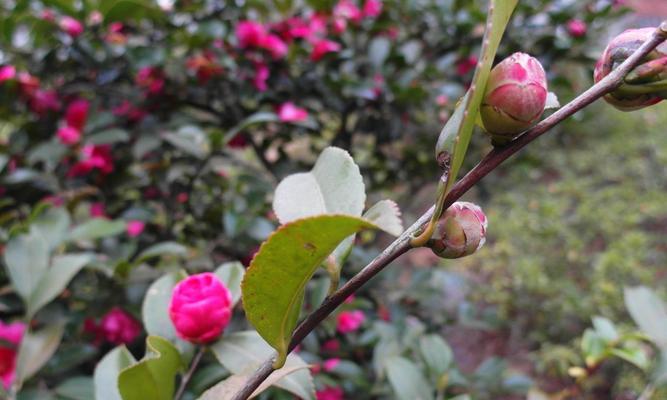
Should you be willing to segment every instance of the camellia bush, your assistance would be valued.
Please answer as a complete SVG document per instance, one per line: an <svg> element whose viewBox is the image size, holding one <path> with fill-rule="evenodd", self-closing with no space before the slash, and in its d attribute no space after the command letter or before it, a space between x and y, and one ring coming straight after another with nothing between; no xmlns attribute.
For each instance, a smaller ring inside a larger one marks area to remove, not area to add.
<svg viewBox="0 0 667 400"><path fill-rule="evenodd" d="M612 40L597 61L590 48L609 23L626 11L617 1L437 1L325 0L260 2L102 0L5 2L0 7L0 229L3 266L0 293L0 397L12 399L197 399L294 398L328 400L351 398L443 399L579 398L596 393L609 360L621 360L642 372L638 391L647 400L666 383L667 313L659 295L644 287L627 288L624 302L638 327L618 326L610 319L591 315L593 326L581 331L580 359L563 358L570 381L547 394L530 373L511 367L500 358L488 358L471 372L461 366L441 330L447 325L445 292L462 286L441 267L406 278L386 267L403 253L431 252L447 265L481 250L493 226L480 206L458 199L508 157L600 97L623 112L648 107L666 98L667 26L626 31ZM594 73L594 86L562 107L553 91L577 89L567 72L576 67ZM426 186L433 206L413 223L400 212ZM459 313L480 326L484 322L462 309ZM380 284L368 281L382 271Z"/></svg>

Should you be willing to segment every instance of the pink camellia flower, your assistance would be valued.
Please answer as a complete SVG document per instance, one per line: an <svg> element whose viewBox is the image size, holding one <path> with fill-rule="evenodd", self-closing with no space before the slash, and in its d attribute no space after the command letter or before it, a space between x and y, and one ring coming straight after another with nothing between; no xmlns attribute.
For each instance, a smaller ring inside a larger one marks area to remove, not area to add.
<svg viewBox="0 0 667 400"><path fill-rule="evenodd" d="M142 324L134 318L128 313L120 308L115 307L105 315L104 315L99 324L99 328L104 339L108 342L116 345L132 343L140 334L142 330Z"/></svg>
<svg viewBox="0 0 667 400"><path fill-rule="evenodd" d="M69 35L74 38L78 36L83 33L84 28L81 22L69 16L63 16L59 22L60 29L67 33Z"/></svg>
<svg viewBox="0 0 667 400"><path fill-rule="evenodd" d="M6 65L1 67L0 68L0 83L1 83L8 80L13 80L16 76L16 68L12 65Z"/></svg>
<svg viewBox="0 0 667 400"><path fill-rule="evenodd" d="M340 359L338 358L330 358L332 359L328 359L323 362L323 367L324 371L329 372L335 369L340 363Z"/></svg>
<svg viewBox="0 0 667 400"><path fill-rule="evenodd" d="M337 331L343 334L355 331L361 327L365 320L365 315L362 311L358 310L352 311L344 311L340 313L337 317Z"/></svg>
<svg viewBox="0 0 667 400"><path fill-rule="evenodd" d="M366 0L363 6L362 10L363 16L369 18L373 18L378 17L381 13L383 8L383 4L381 0Z"/></svg>
<svg viewBox="0 0 667 400"><path fill-rule="evenodd" d="M338 340L334 339L330 339L323 343L321 347L323 351L332 352L336 352L340 350L340 343Z"/></svg>
<svg viewBox="0 0 667 400"><path fill-rule="evenodd" d="M189 196L187 192L179 192L176 198L177 202L182 204L188 202Z"/></svg>
<svg viewBox="0 0 667 400"><path fill-rule="evenodd" d="M310 16L308 20L308 25L310 29L310 34L307 38L312 39L319 37L325 36L327 33L327 26L328 16L321 13L317 13Z"/></svg>
<svg viewBox="0 0 667 400"><path fill-rule="evenodd" d="M356 4L351 0L340 0L334 7L333 11L333 15L334 19L338 19L349 20L353 22L359 22L363 18L363 14Z"/></svg>
<svg viewBox="0 0 667 400"><path fill-rule="evenodd" d="M17 78L19 85L20 90L23 95L29 97L33 96L35 92L39 89L40 83L39 78L36 77L27 72L21 72L17 74Z"/></svg>
<svg viewBox="0 0 667 400"><path fill-rule="evenodd" d="M282 29L284 37L288 40L296 39L299 38L304 39L310 37L313 33L310 22L298 17L292 17L284 21L283 29Z"/></svg>
<svg viewBox="0 0 667 400"><path fill-rule="evenodd" d="M106 218L105 204L101 202L95 202L90 205L89 212L90 216L96 218Z"/></svg>
<svg viewBox="0 0 667 400"><path fill-rule="evenodd" d="M318 61L322 59L326 54L340 51L341 45L337 42L326 39L321 39L314 41L312 51L310 57L311 61Z"/></svg>
<svg viewBox="0 0 667 400"><path fill-rule="evenodd" d="M98 10L94 10L89 14L88 19L88 23L91 25L97 25L103 22L104 17L102 13Z"/></svg>
<svg viewBox="0 0 667 400"><path fill-rule="evenodd" d="M285 102L278 107L278 113L279 119L283 122L300 122L305 121L308 117L308 113L306 109L295 106L292 102Z"/></svg>
<svg viewBox="0 0 667 400"><path fill-rule="evenodd" d="M484 213L480 207L472 203L466 202L456 202L446 210L437 223L430 246L433 252L440 257L447 258L459 258L472 254L478 250L484 245L488 222Z"/></svg>
<svg viewBox="0 0 667 400"><path fill-rule="evenodd" d="M230 321L232 309L232 298L230 292L214 273L201 273L187 277L174 287L169 307L169 315L179 337L192 343L203 344L209 343L217 339L222 333Z"/></svg>
<svg viewBox="0 0 667 400"><path fill-rule="evenodd" d="M55 18L56 16L53 10L48 8L41 11L40 18L43 20L49 22L55 22Z"/></svg>
<svg viewBox="0 0 667 400"><path fill-rule="evenodd" d="M511 139L521 132L529 128L537 122L544 111L547 97L547 83L545 71L538 60L525 53L514 53L494 67L490 74L480 112L485 129L497 142L501 143Z"/></svg>
<svg viewBox="0 0 667 400"><path fill-rule="evenodd" d="M160 93L164 87L165 79L163 71L157 67L142 67L138 72L135 78L136 84L140 87L146 89L149 94L155 95Z"/></svg>
<svg viewBox="0 0 667 400"><path fill-rule="evenodd" d="M96 168L103 174L111 173L114 169L113 159L111 153L111 147L108 145L85 145L81 150L80 158L78 162L74 164L67 174L70 177L74 177L86 175Z"/></svg>
<svg viewBox="0 0 667 400"><path fill-rule="evenodd" d="M41 116L45 115L49 112L54 111L54 112L59 111L61 106L59 96L55 90L49 90L37 89L29 96L28 103L29 108L36 114Z"/></svg>
<svg viewBox="0 0 667 400"><path fill-rule="evenodd" d="M267 31L263 24L255 21L248 20L238 21L235 32L239 47L243 48L252 47L257 47L261 46L267 35Z"/></svg>
<svg viewBox="0 0 667 400"><path fill-rule="evenodd" d="M26 325L22 322L4 323L0 320L0 339L3 343L0 346L0 378L5 389L9 389L15 380L15 372L18 349L26 329Z"/></svg>
<svg viewBox="0 0 667 400"><path fill-rule="evenodd" d="M471 55L457 62L456 69L457 75L461 76L465 76L475 68L478 62L478 57Z"/></svg>
<svg viewBox="0 0 667 400"><path fill-rule="evenodd" d="M81 131L74 127L67 125L61 127L57 130L56 134L60 141L65 145L71 145L75 144L79 142L81 138Z"/></svg>
<svg viewBox="0 0 667 400"><path fill-rule="evenodd" d="M285 57L288 51L288 47L286 43L278 36L274 34L269 34L264 37L261 42L260 47L261 47L270 52L270 53L274 59L279 59Z"/></svg>
<svg viewBox="0 0 667 400"><path fill-rule="evenodd" d="M127 222L126 230L129 237L136 237L138 236L144 231L145 227L145 222L138 220L131 220Z"/></svg>
<svg viewBox="0 0 667 400"><path fill-rule="evenodd" d="M67 107L65 114L65 120L68 126L74 128L81 130L85 125L87 118L90 105L89 101L83 99L79 99L70 103Z"/></svg>
<svg viewBox="0 0 667 400"><path fill-rule="evenodd" d="M267 83L266 83L270 75L270 69L265 63L259 62L255 64L255 74L253 78L252 82L256 89L262 92L266 91L268 88Z"/></svg>
<svg viewBox="0 0 667 400"><path fill-rule="evenodd" d="M342 388L338 387L333 387L327 386L322 389L317 391L316 392L316 400L344 400L344 392Z"/></svg>
<svg viewBox="0 0 667 400"><path fill-rule="evenodd" d="M567 22L566 26L568 34L573 37L578 38L585 36L587 32L587 24L583 20L577 19L572 19Z"/></svg>
<svg viewBox="0 0 667 400"><path fill-rule="evenodd" d="M147 115L146 111L134 105L128 100L123 100L119 105L115 106L112 110L112 112L115 116L128 118L128 122L129 121L134 123L139 122Z"/></svg>

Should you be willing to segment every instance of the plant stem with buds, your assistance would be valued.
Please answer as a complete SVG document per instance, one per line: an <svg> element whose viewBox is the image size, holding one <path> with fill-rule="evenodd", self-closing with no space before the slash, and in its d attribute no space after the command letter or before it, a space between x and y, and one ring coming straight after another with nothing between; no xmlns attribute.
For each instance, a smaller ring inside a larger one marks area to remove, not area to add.
<svg viewBox="0 0 667 400"><path fill-rule="evenodd" d="M623 82L625 76L647 55L667 38L667 21L664 21L648 40L619 66L603 79L570 102L511 142L502 147L496 147L490 152L470 171L460 181L456 183L448 194L444 204L445 209L452 204L489 173L528 144L574 114L620 86ZM435 208L431 207L410 227L356 275L324 301L322 305L305 318L296 329L289 346L289 351L293 350L309 333L351 295L398 257L411 249L410 238L429 221ZM235 395L232 400L246 400L262 382L273 372L273 356L262 364Z"/></svg>

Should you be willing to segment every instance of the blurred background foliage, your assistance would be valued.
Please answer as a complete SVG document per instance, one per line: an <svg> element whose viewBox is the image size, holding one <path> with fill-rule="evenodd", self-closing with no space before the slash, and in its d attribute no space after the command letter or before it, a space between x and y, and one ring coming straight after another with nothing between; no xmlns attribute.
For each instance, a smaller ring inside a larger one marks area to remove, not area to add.
<svg viewBox="0 0 667 400"><path fill-rule="evenodd" d="M145 291L155 279L178 268L194 271L211 270L223 261L249 261L257 247L278 224L270 210L272 191L282 176L309 168L321 150L330 145L347 148L361 167L371 200L388 197L398 201L408 224L432 202L437 171L432 154L436 135L470 80L483 31L486 2L449 0L383 1L381 14L329 28L326 35L310 40L290 36L289 29L322 13L328 24L337 2L324 0L261 2L95 0L8 1L0 5L0 65L15 65L18 78L0 83L0 240L4 243L30 226L49 207L65 207L75 226L84 226L101 214L120 226L94 226L62 247L95 252L97 261L79 273L57 299L36 315L31 325L39 327L66 320L62 344L46 366L25 385L22 397L78 399L65 383L88 390L94 365L112 347L84 325L119 306L139 320ZM465 197L482 205L489 218L488 242L481 252L464 260L440 262L425 249L403 257L341 309L364 311L365 321L358 331L342 333L336 330L337 313L305 341L299 354L313 365L318 398L400 398L400 377L415 367L441 399L467 394L474 399L499 399L532 398L636 399L650 380L646 372L620 359L606 360L585 379L575 379L572 368L585 364L582 337L596 314L607 318L628 332L636 329L625 311L622 288L644 283L665 299L667 211L667 146L665 105L625 115L601 103L577 114L494 172ZM545 64L551 88L563 104L590 85L596 56L630 10L615 1L522 0L499 50L499 60L516 51L527 51ZM240 45L237 31L240 20L262 21L289 46L261 49ZM56 134L68 105L78 98L91 102L80 142L66 145ZM385 240L368 234L362 236L343 273L348 278L381 249ZM206 359L187 395L193 398L229 373L212 359ZM5 322L24 315L25 309L3 270L0 313ZM322 302L328 283L323 273L312 282L307 310ZM481 133L474 137L467 166L472 166L491 146ZM307 112L307 117L290 120L279 113L287 101ZM320 57L312 53L318 40L333 40L339 47ZM68 15L81 22L84 32L73 35L61 21ZM236 313L232 330L247 328L241 312ZM127 343L132 353L143 354L141 339ZM275 388L263 396L278 399L292 396ZM159 243L170 243L146 258L144 251ZM139 221L145 229L133 232L124 228ZM99 152L101 164L90 164L92 150ZM650 345L637 351L653 354Z"/></svg>

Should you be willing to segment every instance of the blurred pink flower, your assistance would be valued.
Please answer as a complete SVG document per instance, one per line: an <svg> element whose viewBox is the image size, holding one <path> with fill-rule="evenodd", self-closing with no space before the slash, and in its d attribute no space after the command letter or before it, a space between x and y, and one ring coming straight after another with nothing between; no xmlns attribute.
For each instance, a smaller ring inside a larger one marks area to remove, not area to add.
<svg viewBox="0 0 667 400"><path fill-rule="evenodd" d="M381 0L366 0L363 6L362 11L364 17L373 18L378 17L381 13L383 8L383 4Z"/></svg>
<svg viewBox="0 0 667 400"><path fill-rule="evenodd" d="M359 310L353 311L344 311L339 314L337 318L337 331L344 334L355 331L361 327L365 320L365 314Z"/></svg>
<svg viewBox="0 0 667 400"><path fill-rule="evenodd" d="M105 204L101 202L97 202L90 204L89 213L91 217L100 218L106 218Z"/></svg>
<svg viewBox="0 0 667 400"><path fill-rule="evenodd" d="M64 16L60 19L59 24L60 28L73 38L78 36L83 33L84 28L81 22L69 16Z"/></svg>
<svg viewBox="0 0 667 400"><path fill-rule="evenodd" d="M15 372L18 348L20 344L26 329L26 325L21 322L10 323L6 324L0 321L0 340L3 342L0 346L0 379L5 389L9 389L14 381L15 379Z"/></svg>
<svg viewBox="0 0 667 400"><path fill-rule="evenodd" d="M7 65L0 67L0 83L1 83L8 80L12 80L15 78L16 74L16 68L12 65Z"/></svg>
<svg viewBox="0 0 667 400"><path fill-rule="evenodd" d="M137 107L127 100L123 100L120 104L112 109L112 112L115 116L127 118L129 122L138 122L142 120L147 114L147 112L138 107Z"/></svg>
<svg viewBox="0 0 667 400"><path fill-rule="evenodd" d="M103 22L104 17L102 13L98 10L94 10L89 14L88 19L88 23L91 25L97 25ZM112 25L114 24L113 22Z"/></svg>
<svg viewBox="0 0 667 400"><path fill-rule="evenodd" d="M316 392L316 400L344 400L344 390L339 387L333 387L327 386L322 389L317 391Z"/></svg>
<svg viewBox="0 0 667 400"><path fill-rule="evenodd" d="M82 176L87 174L97 168L101 173L106 174L111 173L114 169L113 159L111 153L111 147L108 145L86 145L81 149L80 160L71 167L67 174L70 177Z"/></svg>
<svg viewBox="0 0 667 400"><path fill-rule="evenodd" d="M326 39L321 39L314 41L312 51L310 57L311 61L318 61L322 59L326 54L340 51L341 45L337 42Z"/></svg>
<svg viewBox="0 0 667 400"><path fill-rule="evenodd" d="M457 62L456 67L456 71L459 76L467 75L470 71L474 70L478 62L477 56L471 55Z"/></svg>
<svg viewBox="0 0 667 400"><path fill-rule="evenodd" d="M127 43L127 35L123 32L124 28L124 24L120 22L114 22L109 24L106 36L104 37L105 41L112 44L121 45Z"/></svg>
<svg viewBox="0 0 667 400"><path fill-rule="evenodd" d="M84 331L94 335L94 343L98 345L104 342L116 345L126 344L130 344L135 341L137 337L141 334L142 326L140 322L127 312L118 307L114 307L102 317L98 324L92 319L86 319L84 322Z"/></svg>
<svg viewBox="0 0 667 400"><path fill-rule="evenodd" d="M54 22L55 20L55 14L53 10L48 8L41 11L40 18L45 21L50 22Z"/></svg>
<svg viewBox="0 0 667 400"><path fill-rule="evenodd" d="M323 343L321 347L323 351L331 352L335 352L339 350L340 350L340 342L336 339L330 339Z"/></svg>
<svg viewBox="0 0 667 400"><path fill-rule="evenodd" d="M40 84L39 78L36 77L27 72L21 72L17 74L17 79L19 83L20 90L22 94L29 97L33 95L39 88Z"/></svg>
<svg viewBox="0 0 667 400"><path fill-rule="evenodd" d="M57 131L56 134L62 144L67 145L72 145L78 143L81 138L81 131L78 129L68 125L60 127Z"/></svg>
<svg viewBox="0 0 667 400"><path fill-rule="evenodd" d="M70 103L67 107L65 114L65 120L68 126L79 130L83 128L86 122L90 105L89 101L83 99L79 99Z"/></svg>
<svg viewBox="0 0 667 400"><path fill-rule="evenodd" d="M189 197L188 193L186 192L179 192L176 198L177 202L181 203L185 203L188 201Z"/></svg>
<svg viewBox="0 0 667 400"><path fill-rule="evenodd" d="M169 315L178 335L183 339L195 343L202 344L209 343L215 340L221 335L231 319L232 307L232 295L222 282L215 274L209 272L192 275L181 281L174 287L169 306Z"/></svg>
<svg viewBox="0 0 667 400"><path fill-rule="evenodd" d="M328 18L325 14L317 13L311 16L308 21L310 32L309 38L313 39L313 38L322 36L326 35L327 31L327 22Z"/></svg>
<svg viewBox="0 0 667 400"><path fill-rule="evenodd" d="M235 31L239 47L243 48L252 47L260 47L267 35L266 27L259 22L248 20L238 21Z"/></svg>
<svg viewBox="0 0 667 400"><path fill-rule="evenodd" d="M362 11L358 7L353 1L349 0L341 0L334 6L333 13L333 18L338 19L350 20L354 22L359 22L363 17Z"/></svg>
<svg viewBox="0 0 667 400"><path fill-rule="evenodd" d="M131 220L127 222L126 230L129 237L136 237L138 236L144 231L145 227L145 222L138 220Z"/></svg>
<svg viewBox="0 0 667 400"><path fill-rule="evenodd" d="M270 75L270 71L268 65L262 62L256 62L255 65L255 74L252 82L256 89L262 92L267 90L268 88L266 81L267 81Z"/></svg>
<svg viewBox="0 0 667 400"><path fill-rule="evenodd" d="M206 51L201 54L196 55L191 57L186 60L186 67L195 73L200 83L206 83L212 78L221 75L223 71L223 68L215 62L215 58L212 52Z"/></svg>
<svg viewBox="0 0 667 400"><path fill-rule="evenodd" d="M583 20L577 19L572 19L567 22L566 26L568 34L573 37L577 38L585 36L587 32L587 24Z"/></svg>
<svg viewBox="0 0 667 400"><path fill-rule="evenodd" d="M49 90L37 89L29 96L28 104L30 109L36 114L42 116L46 114L51 111L59 111L61 104L57 92L53 90Z"/></svg>
<svg viewBox="0 0 667 400"><path fill-rule="evenodd" d="M155 95L161 93L164 86L165 80L163 71L157 67L142 67L138 72L135 78L136 84L140 87L147 90L149 94Z"/></svg>
<svg viewBox="0 0 667 400"><path fill-rule="evenodd" d="M270 52L270 53L274 59L279 59L285 57L288 51L288 46L281 38L274 34L269 34L262 39L260 46L261 47Z"/></svg>
<svg viewBox="0 0 667 400"><path fill-rule="evenodd" d="M298 122L305 121L308 117L308 113L306 109L295 106L293 102L285 102L278 107L278 116L282 122Z"/></svg>
<svg viewBox="0 0 667 400"><path fill-rule="evenodd" d="M340 359L338 358L330 358L332 359L328 359L323 362L323 367L324 371L329 372L335 369L340 363Z"/></svg>

